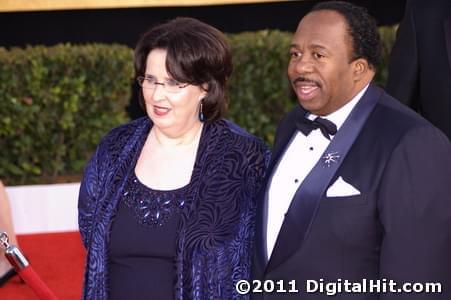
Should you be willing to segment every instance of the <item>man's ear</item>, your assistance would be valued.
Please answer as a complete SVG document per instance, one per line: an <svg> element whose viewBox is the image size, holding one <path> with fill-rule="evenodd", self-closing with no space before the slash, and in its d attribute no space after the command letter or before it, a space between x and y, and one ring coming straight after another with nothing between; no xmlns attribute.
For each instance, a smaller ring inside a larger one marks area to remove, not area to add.
<svg viewBox="0 0 451 300"><path fill-rule="evenodd" d="M354 70L354 79L355 81L359 81L363 78L367 76L368 74L372 69L369 65L366 59L360 58L358 58L352 62Z"/></svg>

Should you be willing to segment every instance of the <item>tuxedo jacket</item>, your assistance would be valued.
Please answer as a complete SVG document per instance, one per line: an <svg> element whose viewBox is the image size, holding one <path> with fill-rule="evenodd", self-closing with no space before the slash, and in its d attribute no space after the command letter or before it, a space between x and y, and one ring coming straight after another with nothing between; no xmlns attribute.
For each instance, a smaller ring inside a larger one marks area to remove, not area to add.
<svg viewBox="0 0 451 300"><path fill-rule="evenodd" d="M253 270L254 280L284 280L285 288L289 289L288 282L295 279L298 293L253 293L254 299L332 299L324 293L307 293L307 280L329 282L345 281L360 282L364 279L381 279L392 280L400 284L407 282L441 282L442 294L420 294L362 293L358 294L338 293L333 299L451 299L451 144L444 134L416 113L375 86L371 84L330 144L339 136L360 102L371 100L374 104L357 133L340 165L324 184L326 188L315 195L304 195L309 201L313 198L317 205L305 232L301 230L304 214L301 206L293 207L293 203L305 200L299 198L299 189L291 203L269 261L266 257L267 191L271 177L296 130L295 121L300 115L301 108L297 107L285 116L278 127L272 157L268 171L266 187L261 193L257 211L256 247ZM359 191L359 195L327 197L326 190L340 177ZM314 185L325 178L320 174L308 184ZM310 173L301 185L300 190L309 178Z"/></svg>
<svg viewBox="0 0 451 300"><path fill-rule="evenodd" d="M397 39L392 50L389 67L389 75L386 87L388 93L418 111L427 119L444 132L451 140L451 1L445 0L426 1L422 0L407 1L404 17L400 25L397 35Z"/></svg>

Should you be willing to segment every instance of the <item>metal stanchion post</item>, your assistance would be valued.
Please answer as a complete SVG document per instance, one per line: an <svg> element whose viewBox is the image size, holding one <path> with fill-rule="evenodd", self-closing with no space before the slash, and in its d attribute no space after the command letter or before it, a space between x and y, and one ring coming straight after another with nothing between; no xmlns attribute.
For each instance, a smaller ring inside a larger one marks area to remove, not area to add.
<svg viewBox="0 0 451 300"><path fill-rule="evenodd" d="M10 245L8 236L4 231L0 235L0 243L5 249L5 256L10 263L14 268L19 275L32 289L38 297L42 300L58 300L56 296L52 292L33 269L30 265L28 261L19 248L14 245Z"/></svg>

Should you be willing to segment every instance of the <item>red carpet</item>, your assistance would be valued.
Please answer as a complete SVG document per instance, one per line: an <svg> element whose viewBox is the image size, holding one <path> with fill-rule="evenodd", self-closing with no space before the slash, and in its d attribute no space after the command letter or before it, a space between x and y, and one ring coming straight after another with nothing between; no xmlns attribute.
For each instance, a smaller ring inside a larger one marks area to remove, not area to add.
<svg viewBox="0 0 451 300"><path fill-rule="evenodd" d="M60 300L81 299L82 282L85 258L85 251L82 245L80 236L78 232L68 232L66 233L36 234L30 235L18 235L18 242L22 251L28 259L31 265L36 272ZM33 300L37 299L32 290L25 284L21 283L19 277L16 277L0 288L0 300Z"/></svg>

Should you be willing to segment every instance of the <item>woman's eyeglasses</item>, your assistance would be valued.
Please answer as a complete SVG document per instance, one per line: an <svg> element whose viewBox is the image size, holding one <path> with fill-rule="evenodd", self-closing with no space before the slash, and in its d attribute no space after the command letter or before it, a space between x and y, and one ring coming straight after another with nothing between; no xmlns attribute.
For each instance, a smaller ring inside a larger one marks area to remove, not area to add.
<svg viewBox="0 0 451 300"><path fill-rule="evenodd" d="M156 89L157 85L161 85L166 92L171 93L177 93L181 91L181 90L189 85L188 83L183 84L175 80L171 79L167 80L163 82L158 82L156 78L151 76L147 77L143 76L138 76L137 80L139 84L142 88L147 89L153 90Z"/></svg>

